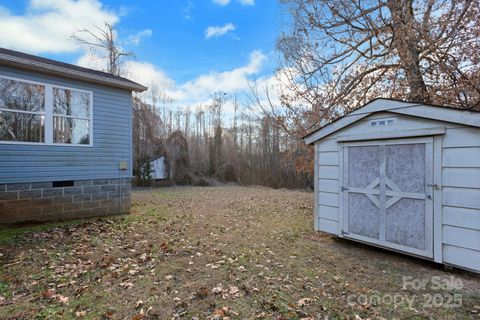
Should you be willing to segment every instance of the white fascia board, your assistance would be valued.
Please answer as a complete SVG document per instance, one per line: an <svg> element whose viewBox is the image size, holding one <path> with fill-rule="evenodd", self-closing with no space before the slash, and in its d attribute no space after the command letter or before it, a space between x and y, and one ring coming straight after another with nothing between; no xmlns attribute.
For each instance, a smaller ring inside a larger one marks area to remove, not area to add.
<svg viewBox="0 0 480 320"><path fill-rule="evenodd" d="M365 113L363 114L359 114L355 115L351 114L345 116L333 122L305 137L304 138L304 142L307 144L311 144L318 140L319 140L345 127L366 117L370 115L370 113Z"/></svg>
<svg viewBox="0 0 480 320"><path fill-rule="evenodd" d="M399 108L403 108L410 107L419 106L419 104L399 101L392 100L379 98L350 113L352 115L362 114L367 113L371 113L383 111L387 111Z"/></svg>
<svg viewBox="0 0 480 320"><path fill-rule="evenodd" d="M457 110L425 105L414 106L405 108L391 109L390 112L395 113L417 117L437 120L446 122L455 123L476 127L480 127L480 113L476 112L472 112L465 110Z"/></svg>
<svg viewBox="0 0 480 320"><path fill-rule="evenodd" d="M371 114L376 112L387 111L398 108L402 108L415 106L419 105L411 103L379 98L346 115L342 118L316 131L311 134L304 137L304 141L306 144L310 144L347 126L370 115Z"/></svg>

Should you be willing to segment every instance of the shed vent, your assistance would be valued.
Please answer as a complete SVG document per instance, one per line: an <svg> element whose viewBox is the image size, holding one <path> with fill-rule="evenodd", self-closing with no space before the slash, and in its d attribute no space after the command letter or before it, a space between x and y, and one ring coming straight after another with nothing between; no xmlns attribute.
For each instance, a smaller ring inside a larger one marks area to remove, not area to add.
<svg viewBox="0 0 480 320"><path fill-rule="evenodd" d="M383 126L392 125L396 123L396 119L394 118L384 118L380 119L370 120L369 123L370 126Z"/></svg>

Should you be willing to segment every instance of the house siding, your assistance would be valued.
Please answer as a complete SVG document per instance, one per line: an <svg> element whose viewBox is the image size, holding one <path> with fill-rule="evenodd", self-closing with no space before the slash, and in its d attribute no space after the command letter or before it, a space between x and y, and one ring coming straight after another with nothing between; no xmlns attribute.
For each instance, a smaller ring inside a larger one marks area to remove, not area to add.
<svg viewBox="0 0 480 320"><path fill-rule="evenodd" d="M132 175L132 97L131 91L66 79L59 77L19 70L10 67L0 66L0 75L10 77L90 91L93 93L92 146L78 146L0 143L0 223L6 223L22 221L43 221L128 212L130 207L130 183ZM74 181L75 187L53 188L52 181ZM119 161L128 162L128 170L123 171L119 169Z"/></svg>
<svg viewBox="0 0 480 320"><path fill-rule="evenodd" d="M23 71L0 66L0 75L80 89L93 92L93 146L66 146L44 145L0 144L0 184L29 182L45 182L69 180L127 178L132 176L131 146L132 142L131 133L132 103L131 92L113 88L73 81L56 77ZM130 169L126 172L119 171L119 161L127 161Z"/></svg>

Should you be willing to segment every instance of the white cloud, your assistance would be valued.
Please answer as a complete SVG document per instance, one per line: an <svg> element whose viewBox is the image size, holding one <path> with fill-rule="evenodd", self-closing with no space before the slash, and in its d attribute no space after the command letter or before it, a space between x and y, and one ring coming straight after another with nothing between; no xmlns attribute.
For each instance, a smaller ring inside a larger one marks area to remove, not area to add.
<svg viewBox="0 0 480 320"><path fill-rule="evenodd" d="M212 94L216 92L231 92L237 90L248 90L248 78L258 73L266 59L266 57L261 51L253 51L250 55L248 64L229 71L219 72L211 72L208 74L202 75L193 80L187 82L180 87L185 97L202 97L203 99L207 98Z"/></svg>
<svg viewBox="0 0 480 320"><path fill-rule="evenodd" d="M221 6L225 6L229 4L230 2L230 0L213 0L214 3Z"/></svg>
<svg viewBox="0 0 480 320"><path fill-rule="evenodd" d="M175 81L168 76L165 71L152 64L148 62L143 62L131 60L125 62L124 68L126 71L125 77L142 84L150 88L155 86L163 91L162 93L172 99L177 100L181 98L180 94L175 88Z"/></svg>
<svg viewBox="0 0 480 320"><path fill-rule="evenodd" d="M148 38L152 36L153 32L151 29L146 29L128 37L127 42L129 44L135 45L139 45L145 38Z"/></svg>
<svg viewBox="0 0 480 320"><path fill-rule="evenodd" d="M224 72L213 71L199 76L193 79L180 84L176 83L165 71L151 63L140 61L131 60L125 61L123 68L125 77L149 87L156 86L161 89L162 93L175 101L175 105L186 107L190 106L195 107L208 104L213 94L219 92L231 93L234 92L250 92L249 81L254 77L259 74L267 58L261 51L256 50L251 53L247 64ZM77 65L103 70L106 68L105 60L98 56L98 52L88 52L77 61ZM260 78L263 87L263 83L271 84L273 79Z"/></svg>
<svg viewBox="0 0 480 320"><path fill-rule="evenodd" d="M240 0L240 3L244 5L255 5L255 0Z"/></svg>
<svg viewBox="0 0 480 320"><path fill-rule="evenodd" d="M221 72L214 71L199 76L182 84L178 84L167 75L165 71L150 63L130 60L125 63L124 68L127 72L126 77L132 80L148 86L156 85L163 90L166 96L174 99L176 105L185 106L197 106L209 103L212 95L217 92L231 93L235 91L240 92L247 92L249 89L249 80L260 72L267 58L261 51L254 51L249 55L249 60L247 64L230 70ZM79 64L86 66L91 66L91 61L87 58L83 61L79 61Z"/></svg>
<svg viewBox="0 0 480 320"><path fill-rule="evenodd" d="M236 29L235 25L231 23L228 23L223 26L209 26L205 31L205 38L208 39L214 37L218 37L222 36L226 34L230 31L234 31Z"/></svg>
<svg viewBox="0 0 480 320"><path fill-rule="evenodd" d="M214 3L221 6L225 6L229 4L230 4L231 0L213 0ZM255 0L236 0L239 2L243 5L255 5Z"/></svg>
<svg viewBox="0 0 480 320"><path fill-rule="evenodd" d="M187 5L183 7L182 12L183 10L183 18L186 20L193 20L193 15L192 10L193 12L194 6L195 6L193 1L188 1Z"/></svg>
<svg viewBox="0 0 480 320"><path fill-rule="evenodd" d="M107 69L107 64L106 55L100 55L98 51L96 51L90 50L86 52L77 60L76 64L80 66L97 70L106 71Z"/></svg>
<svg viewBox="0 0 480 320"><path fill-rule="evenodd" d="M90 29L95 25L102 27L105 21L113 25L119 20L119 16L106 8L98 0L29 0L25 15L16 15L12 13L5 8L0 6L0 46L31 53L49 53L76 52L79 48L78 44L70 38L73 33L78 30L84 28Z"/></svg>

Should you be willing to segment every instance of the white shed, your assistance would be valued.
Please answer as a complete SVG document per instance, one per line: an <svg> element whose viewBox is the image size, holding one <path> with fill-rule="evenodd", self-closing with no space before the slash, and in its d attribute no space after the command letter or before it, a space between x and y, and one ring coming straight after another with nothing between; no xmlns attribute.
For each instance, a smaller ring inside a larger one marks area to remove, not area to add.
<svg viewBox="0 0 480 320"><path fill-rule="evenodd" d="M480 113L449 108L384 99L377 99L306 136L303 141L315 147L315 204L314 225L315 229L342 237L409 254L442 263L480 272Z"/></svg>
<svg viewBox="0 0 480 320"><path fill-rule="evenodd" d="M152 161L151 160L152 175L152 179L155 180L163 180L168 179L172 176L168 169L167 163L167 159L163 156L161 156L161 157Z"/></svg>

